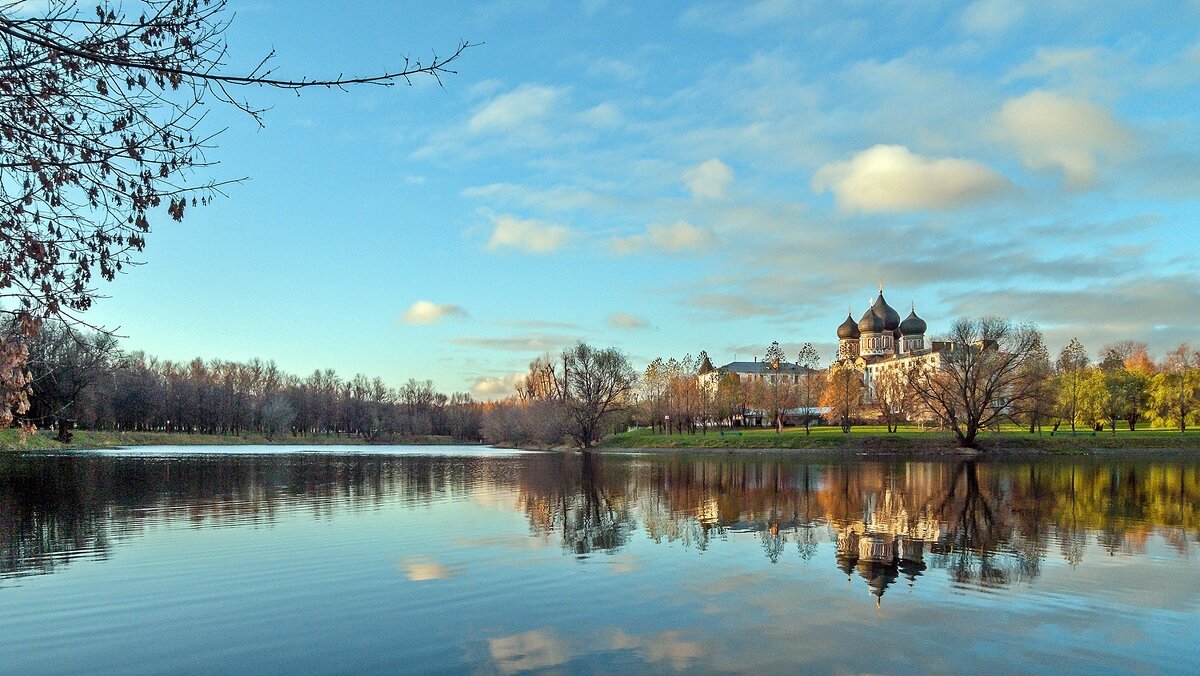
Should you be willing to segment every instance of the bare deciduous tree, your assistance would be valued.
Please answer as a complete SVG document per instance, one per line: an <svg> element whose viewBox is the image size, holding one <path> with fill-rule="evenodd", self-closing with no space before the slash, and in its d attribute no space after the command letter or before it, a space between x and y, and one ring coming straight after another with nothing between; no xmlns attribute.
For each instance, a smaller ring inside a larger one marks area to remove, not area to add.
<svg viewBox="0 0 1200 676"><path fill-rule="evenodd" d="M777 434L782 431L782 418L783 412L792 402L793 391L789 377L785 370L787 365L783 351L776 340L768 347L763 360L764 395L763 402L764 406L771 418Z"/></svg>
<svg viewBox="0 0 1200 676"><path fill-rule="evenodd" d="M1021 368L1017 376L1022 382L1022 388L1031 393L1025 400L1010 403L1010 415L1015 419L1020 418L1027 422L1029 433L1041 432L1043 422L1047 417L1052 415L1057 405L1057 394L1054 370L1047 350L1044 345L1039 345Z"/></svg>
<svg viewBox="0 0 1200 676"><path fill-rule="evenodd" d="M42 427L54 427L58 429L57 439L65 443L72 439L71 429L79 416L78 406L81 393L113 370L118 353L117 340L104 332L78 331L63 322L54 321L45 325L35 338L28 340L29 352L27 366L29 372L31 392L29 413L24 417ZM7 331L10 335L19 332L19 328L10 324Z"/></svg>
<svg viewBox="0 0 1200 676"><path fill-rule="evenodd" d="M1061 351L1056 363L1061 385L1060 398L1064 412L1069 419L1072 433L1076 433L1076 422L1079 416L1079 400L1089 361L1087 353L1083 346L1075 337Z"/></svg>
<svg viewBox="0 0 1200 676"><path fill-rule="evenodd" d="M267 440L272 440L275 434L290 431L297 414L287 397L278 394L270 398L263 406L261 414L262 426Z"/></svg>
<svg viewBox="0 0 1200 676"><path fill-rule="evenodd" d="M828 379L821 400L822 407L826 409L824 415L831 423L839 425L844 433L850 433L854 420L863 410L866 389L861 372L850 363L838 362L830 367Z"/></svg>
<svg viewBox="0 0 1200 676"><path fill-rule="evenodd" d="M815 347L810 343L805 343L798 354L796 364L802 371L796 391L796 399L799 406L804 409L803 420L806 436L810 434L811 423L813 418L813 412L818 406L825 381L825 374L820 371L820 357Z"/></svg>
<svg viewBox="0 0 1200 676"><path fill-rule="evenodd" d="M637 375L630 365L625 355L615 348L598 349L581 342L563 352L564 373L563 378L563 389L567 409L573 424L568 432L584 450L590 449L602 435L602 425L613 415L624 410L630 402L637 380Z"/></svg>
<svg viewBox="0 0 1200 676"><path fill-rule="evenodd" d="M876 408L885 424L889 433L896 433L899 423L906 415L911 392L908 382L907 373L898 368L887 368L876 371L873 383Z"/></svg>
<svg viewBox="0 0 1200 676"><path fill-rule="evenodd" d="M540 401L563 400L562 379L556 365L547 354L536 358L530 362L529 371L516 385L518 396L524 401Z"/></svg>
<svg viewBox="0 0 1200 676"><path fill-rule="evenodd" d="M269 52L251 72L228 73L225 33L229 25L225 0L100 0L93 6L70 0L47 0L43 10L31 15L29 2L0 2L0 50L5 56L0 70L0 312L15 320L22 336L30 338L49 317L77 324L97 296L96 280L112 281L144 249L154 212L163 207L170 218L181 221L187 208L209 203L228 182L196 175L217 162L209 156L220 130L206 127L205 119L214 102L245 112L261 127L264 112L236 94L239 88L254 86L300 91L311 87L342 88L358 84L393 85L421 75L439 79L470 44L463 42L447 56L421 61L404 58L402 67L373 76L320 79L279 77L274 73ZM0 378L5 420L28 407L25 377ZM11 336L0 347L0 363L20 365L26 350Z"/></svg>
<svg viewBox="0 0 1200 676"><path fill-rule="evenodd" d="M1027 363L1036 357L1038 348L1042 343L1041 333L1032 325L1016 325L1007 320L993 317L956 320L947 339L951 346L938 354L940 361L918 361L909 369L909 382L916 399L954 433L959 445L973 448L978 432L1015 406L1019 406L1034 394L1033 382L1019 377Z"/></svg>
<svg viewBox="0 0 1200 676"><path fill-rule="evenodd" d="M109 281L143 250L154 210L162 205L173 220L182 220L187 207L205 203L221 190L222 182L196 177L197 171L215 163L208 155L220 130L206 130L205 115L214 103L235 107L261 125L263 112L238 95L238 89L250 86L297 90L317 87L342 89L357 84L393 85L421 75L439 79L470 44L463 42L447 56L422 61L404 58L400 68L375 75L319 79L278 77L269 52L251 72L228 73L226 33L230 20L224 0L143 0L135 2L100 1L94 6L70 0L50 0L43 11L30 16L27 2L0 3L0 49L5 55L0 75L0 308L17 319L28 336L44 318L55 316L72 321L94 301L94 277Z"/></svg>
<svg viewBox="0 0 1200 676"><path fill-rule="evenodd" d="M719 414L723 419L727 419L728 425L732 428L735 415L745 415L745 393L742 381L736 373L726 372L721 374L717 383L716 393L717 405Z"/></svg>
<svg viewBox="0 0 1200 676"><path fill-rule="evenodd" d="M669 376L665 362L661 357L657 357L648 364L640 383L639 407L646 421L654 428L659 428L664 434L667 430L665 422L667 395L669 384Z"/></svg>

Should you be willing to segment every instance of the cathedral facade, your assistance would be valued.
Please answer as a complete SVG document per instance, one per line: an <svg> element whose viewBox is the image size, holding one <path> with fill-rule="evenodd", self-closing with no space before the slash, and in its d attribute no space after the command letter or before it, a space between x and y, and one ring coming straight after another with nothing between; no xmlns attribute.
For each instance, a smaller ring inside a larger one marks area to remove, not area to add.
<svg viewBox="0 0 1200 676"><path fill-rule="evenodd" d="M915 313L915 305L907 317L901 320L898 312L886 302L881 288L878 297L857 322L850 313L837 330L839 345L836 363L852 365L863 373L868 399L875 400L874 387L875 376L882 370L903 369L917 361L938 363L942 343L926 341L927 323Z"/></svg>
<svg viewBox="0 0 1200 676"><path fill-rule="evenodd" d="M874 303L856 323L851 313L837 329L839 342L838 361L863 359L866 363L920 353L926 349L926 322L915 313L915 306L905 319L901 320L898 312L887 303L881 289Z"/></svg>

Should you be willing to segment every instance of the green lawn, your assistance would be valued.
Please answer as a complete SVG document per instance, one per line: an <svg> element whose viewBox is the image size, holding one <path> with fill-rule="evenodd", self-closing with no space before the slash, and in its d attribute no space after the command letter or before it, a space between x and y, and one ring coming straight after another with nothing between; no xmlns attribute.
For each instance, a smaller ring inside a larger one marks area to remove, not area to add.
<svg viewBox="0 0 1200 676"><path fill-rule="evenodd" d="M738 449L769 448L867 451L931 451L949 450L956 447L954 436L950 431L923 429L913 426L901 426L896 433L888 433L885 426L855 426L848 435L836 427L813 427L807 437L803 428L786 428L779 435L771 428L748 428L679 435L659 434L645 428L608 437L603 445L610 448L720 448ZM1110 431L1101 432L1060 430L1052 435L1046 428L1041 435L1031 434L1025 429L1009 425L996 432L982 432L976 442L985 450L1036 450L1060 452L1075 452L1099 449L1140 449L1193 448L1200 451L1200 430L1190 430L1184 435L1170 429L1120 430L1114 435Z"/></svg>

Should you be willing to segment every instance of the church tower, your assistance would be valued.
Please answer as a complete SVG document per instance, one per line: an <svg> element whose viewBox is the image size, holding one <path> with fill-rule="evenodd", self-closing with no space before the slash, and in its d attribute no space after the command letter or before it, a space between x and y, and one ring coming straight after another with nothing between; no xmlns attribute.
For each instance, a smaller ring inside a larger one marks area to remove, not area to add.
<svg viewBox="0 0 1200 676"><path fill-rule="evenodd" d="M899 348L898 344L900 337L899 326L901 321L898 312L889 305L884 298L882 284L877 298L872 306L872 310L883 320L884 324L882 334L883 354L887 356L894 356Z"/></svg>
<svg viewBox="0 0 1200 676"><path fill-rule="evenodd" d="M900 334L899 330L900 318L898 314L885 300L881 288L877 299L859 321L857 327L860 333L859 344L859 354L863 356L879 356L890 357L896 354Z"/></svg>
<svg viewBox="0 0 1200 676"><path fill-rule="evenodd" d="M887 351L884 341L885 336L884 329L884 320L869 307L857 324L860 335L859 344L859 356L883 356Z"/></svg>
<svg viewBox="0 0 1200 676"><path fill-rule="evenodd" d="M910 313L899 326L899 332L901 336L901 341L902 354L909 354L926 349L924 335L927 329L927 325L925 321L915 314L915 304Z"/></svg>
<svg viewBox="0 0 1200 676"><path fill-rule="evenodd" d="M852 315L848 312L847 318L838 328L837 333L839 341L838 360L844 360L853 359L858 356L860 344L859 345L860 334L857 323L853 320Z"/></svg>

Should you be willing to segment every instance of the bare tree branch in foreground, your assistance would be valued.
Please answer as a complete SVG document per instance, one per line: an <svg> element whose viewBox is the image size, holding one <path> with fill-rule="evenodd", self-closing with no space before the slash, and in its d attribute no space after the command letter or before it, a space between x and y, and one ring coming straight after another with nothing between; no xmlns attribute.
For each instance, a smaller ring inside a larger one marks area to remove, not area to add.
<svg viewBox="0 0 1200 676"><path fill-rule="evenodd" d="M297 91L314 87L343 89L362 84L390 86L424 76L440 81L470 44L462 41L449 55L422 60L404 57L400 68L375 75L292 79L275 75L272 51L249 73L226 73L228 50L225 36L230 20L224 0L145 0L121 3L103 0L93 8L68 0L51 0L43 13L29 17L27 3L0 3L0 252L0 312L16 318L28 336L49 316L77 323L96 297L94 277L110 281L144 249L153 211L162 205L173 220L183 220L186 208L206 204L232 182L197 178L199 171L216 163L209 155L221 130L207 128L204 120L213 102L235 107L262 126L264 109L254 107L237 89L252 85Z"/></svg>

